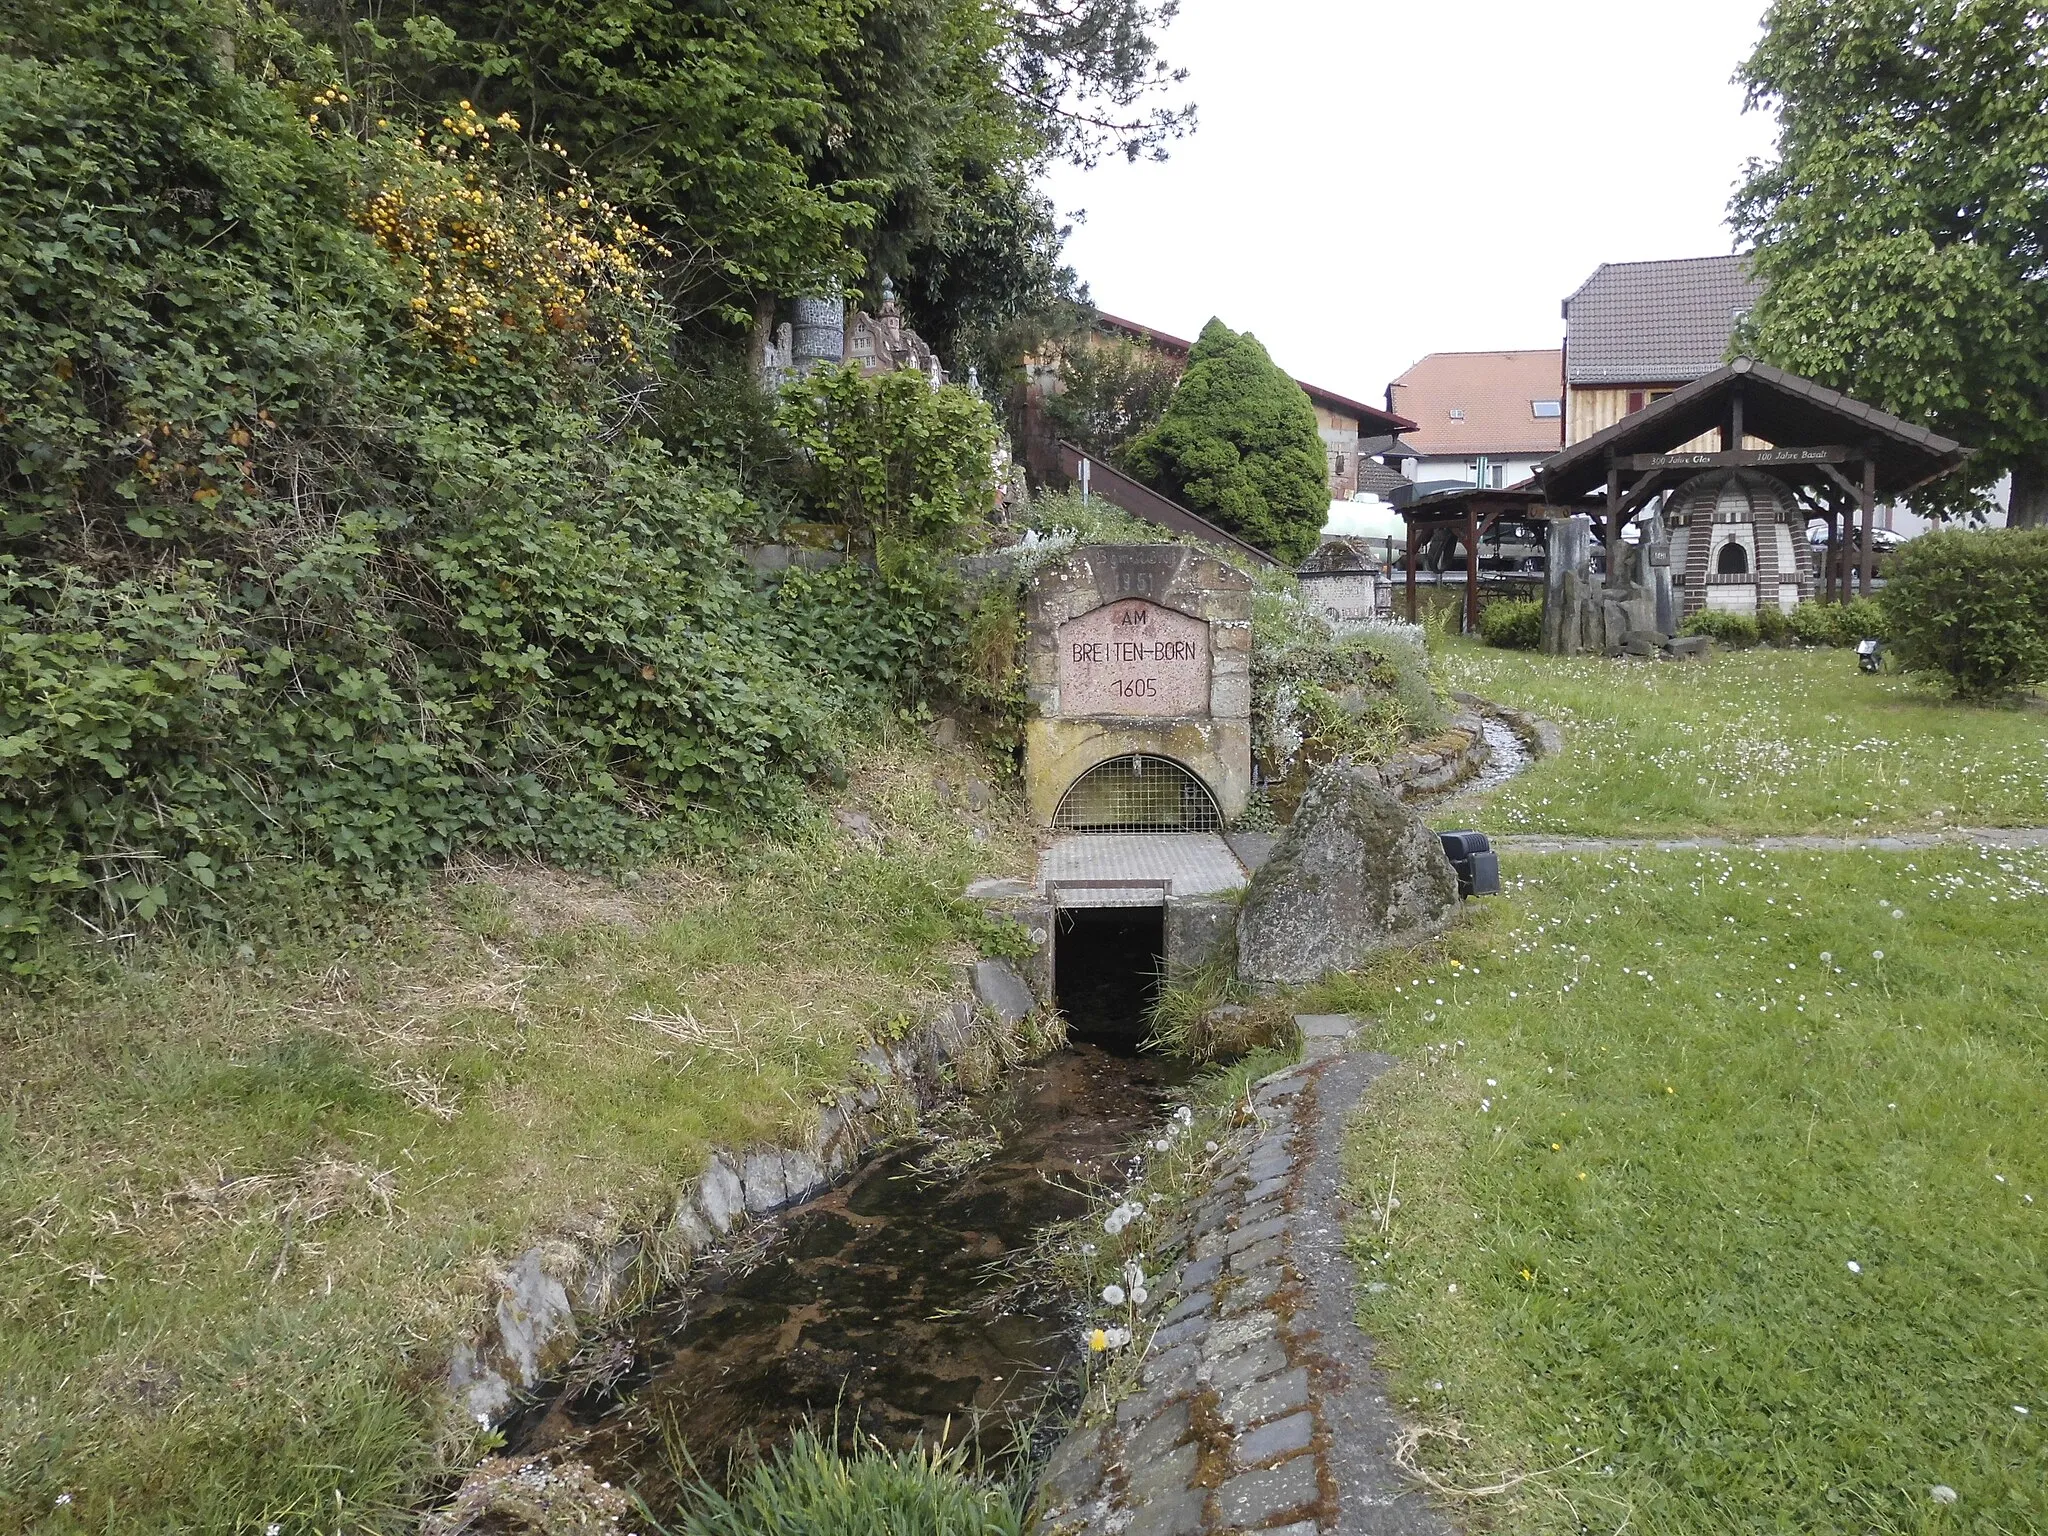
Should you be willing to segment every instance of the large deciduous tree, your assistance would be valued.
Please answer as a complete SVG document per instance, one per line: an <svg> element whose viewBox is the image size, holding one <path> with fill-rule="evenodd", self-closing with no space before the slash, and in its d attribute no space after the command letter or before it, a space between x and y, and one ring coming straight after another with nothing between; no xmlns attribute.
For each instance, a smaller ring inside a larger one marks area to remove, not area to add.
<svg viewBox="0 0 2048 1536"><path fill-rule="evenodd" d="M1236 333L1212 318L1190 352L1188 368L1158 424L1131 442L1123 456L1130 473L1284 561L1297 563L1315 548L1330 508L1325 453L1312 403L1296 382L1274 364L1262 344L1249 333Z"/></svg>
<svg viewBox="0 0 2048 1536"><path fill-rule="evenodd" d="M1957 438L1979 450L1966 472L1921 494L1929 510L1957 514L1982 508L1989 487L2010 472L2012 523L2048 523L2048 8L2021 0L1776 0L1766 15L1764 37L1740 74L1752 108L1775 109L1780 123L1775 161L1753 164L1731 212L1768 287L1747 325L1744 344L1762 356Z"/></svg>

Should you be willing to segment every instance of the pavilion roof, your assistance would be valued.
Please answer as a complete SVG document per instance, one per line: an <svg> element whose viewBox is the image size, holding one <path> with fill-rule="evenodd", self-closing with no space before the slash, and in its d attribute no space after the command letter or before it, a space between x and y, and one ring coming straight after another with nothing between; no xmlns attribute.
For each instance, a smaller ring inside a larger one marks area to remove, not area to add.
<svg viewBox="0 0 2048 1536"><path fill-rule="evenodd" d="M1574 502L1606 483L1609 457L1668 453L1728 422L1731 396L1742 392L1744 433L1781 448L1844 446L1862 454L1874 449L1878 499L1889 502L1957 468L1972 451L1952 440L1804 378L1748 358L1739 358L1545 460L1536 473L1547 497L1554 503Z"/></svg>

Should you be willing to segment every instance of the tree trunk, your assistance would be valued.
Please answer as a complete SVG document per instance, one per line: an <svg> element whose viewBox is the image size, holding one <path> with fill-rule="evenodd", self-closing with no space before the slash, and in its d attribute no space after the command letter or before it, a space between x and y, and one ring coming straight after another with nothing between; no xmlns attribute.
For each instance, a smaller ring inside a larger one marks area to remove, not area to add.
<svg viewBox="0 0 2048 1536"><path fill-rule="evenodd" d="M756 297L749 339L749 369L757 382L765 381L765 362L766 350L773 338L776 298L772 295L764 295Z"/></svg>
<svg viewBox="0 0 2048 1536"><path fill-rule="evenodd" d="M2048 463L2030 460L2017 463L2013 468L2008 517L2008 526L2019 527L2048 525Z"/></svg>

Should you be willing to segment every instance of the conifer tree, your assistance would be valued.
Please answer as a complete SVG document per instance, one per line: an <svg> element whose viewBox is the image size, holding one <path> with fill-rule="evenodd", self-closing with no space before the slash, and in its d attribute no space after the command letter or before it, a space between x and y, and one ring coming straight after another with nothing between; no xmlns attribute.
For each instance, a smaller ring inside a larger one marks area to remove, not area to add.
<svg viewBox="0 0 2048 1536"><path fill-rule="evenodd" d="M1249 333L1236 333L1212 318L1191 351L1188 367L1159 424L1130 443L1123 459L1132 475L1285 562L1296 563L1314 550L1330 506L1325 454L1312 404L1298 384L1274 364L1262 344Z"/></svg>

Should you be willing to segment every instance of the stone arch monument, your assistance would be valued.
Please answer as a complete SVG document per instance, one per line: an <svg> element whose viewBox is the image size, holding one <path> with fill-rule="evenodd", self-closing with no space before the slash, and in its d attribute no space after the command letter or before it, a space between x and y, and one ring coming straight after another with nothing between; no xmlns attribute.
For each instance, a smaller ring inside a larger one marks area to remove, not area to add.
<svg viewBox="0 0 2048 1536"><path fill-rule="evenodd" d="M1239 570L1205 553L1176 544L1082 546L1036 573L1026 595L1028 696L1035 713L1026 730L1025 781L1030 810L1041 824L1073 831L1213 831L1243 813L1251 791L1251 580Z"/></svg>

